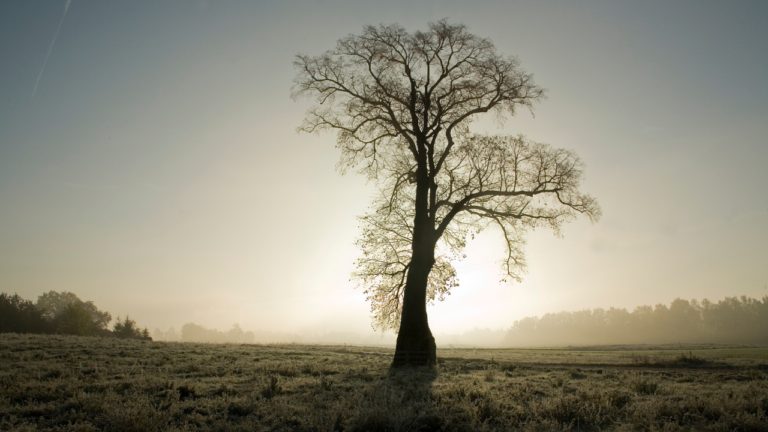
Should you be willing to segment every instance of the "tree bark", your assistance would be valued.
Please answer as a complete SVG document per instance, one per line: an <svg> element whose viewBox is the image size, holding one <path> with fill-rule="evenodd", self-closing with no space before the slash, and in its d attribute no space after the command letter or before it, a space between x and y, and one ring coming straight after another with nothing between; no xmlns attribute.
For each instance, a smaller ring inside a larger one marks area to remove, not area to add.
<svg viewBox="0 0 768 432"><path fill-rule="evenodd" d="M436 364L436 346L434 338L429 327L426 308L426 298L429 274L434 264L434 242L424 237L428 237L429 228L425 223L422 227L417 224L414 229L413 253L405 286L400 328L398 334L395 354L392 366L397 367L409 365L422 366Z"/></svg>

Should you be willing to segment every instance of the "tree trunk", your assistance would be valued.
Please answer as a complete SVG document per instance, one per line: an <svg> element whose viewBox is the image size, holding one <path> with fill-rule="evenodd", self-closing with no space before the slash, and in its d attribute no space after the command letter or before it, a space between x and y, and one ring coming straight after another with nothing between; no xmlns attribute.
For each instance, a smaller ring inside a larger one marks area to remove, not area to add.
<svg viewBox="0 0 768 432"><path fill-rule="evenodd" d="M423 157L417 161L416 179L415 210L412 243L412 255L403 296L403 305L393 365L395 367L410 365L431 365L436 363L436 345L428 323L426 307L426 298L429 275L434 264L434 251L436 243L434 227L434 222L429 216L429 187L431 182L428 176L427 159ZM426 141L421 138L417 144L422 156L426 154Z"/></svg>
<svg viewBox="0 0 768 432"><path fill-rule="evenodd" d="M393 367L399 367L409 365L423 366L436 364L436 346L434 338L429 327L426 308L426 294L429 274L434 264L434 245L431 241L417 242L414 235L414 251L410 265L405 287L401 320L393 363Z"/></svg>

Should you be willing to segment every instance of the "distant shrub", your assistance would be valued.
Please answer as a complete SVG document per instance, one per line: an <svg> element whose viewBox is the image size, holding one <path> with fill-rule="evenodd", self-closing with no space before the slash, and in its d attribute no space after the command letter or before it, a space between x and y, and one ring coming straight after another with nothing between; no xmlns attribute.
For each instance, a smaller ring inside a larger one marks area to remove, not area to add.
<svg viewBox="0 0 768 432"><path fill-rule="evenodd" d="M122 321L118 315L117 321L114 325L112 334L118 338L133 339L146 339L151 340L148 329L144 328L143 330L139 329L135 321L131 319L127 315Z"/></svg>

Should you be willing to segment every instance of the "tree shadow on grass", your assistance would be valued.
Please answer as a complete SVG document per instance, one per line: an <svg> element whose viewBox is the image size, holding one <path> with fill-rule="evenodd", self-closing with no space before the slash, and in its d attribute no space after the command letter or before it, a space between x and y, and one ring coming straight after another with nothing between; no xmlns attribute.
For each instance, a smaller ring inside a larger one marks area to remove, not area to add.
<svg viewBox="0 0 768 432"><path fill-rule="evenodd" d="M443 421L433 408L432 394L431 387L437 376L437 370L433 367L403 367L401 368L391 368L379 384L366 391L361 401L361 405L357 415L346 430L355 431L391 432L408 431L434 431L441 430Z"/></svg>

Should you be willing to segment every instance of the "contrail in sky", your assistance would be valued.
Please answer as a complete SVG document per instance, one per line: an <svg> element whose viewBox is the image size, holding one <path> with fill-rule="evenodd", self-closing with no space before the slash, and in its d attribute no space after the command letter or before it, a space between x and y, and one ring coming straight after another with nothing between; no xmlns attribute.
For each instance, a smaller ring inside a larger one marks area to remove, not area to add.
<svg viewBox="0 0 768 432"><path fill-rule="evenodd" d="M43 73L44 69L46 65L54 44L59 32L65 18L66 14L72 0L66 0L64 11L61 18L53 39L49 48L49 50L45 58L44 63L38 76L33 92L32 96L30 100L33 99L41 77Z"/></svg>

